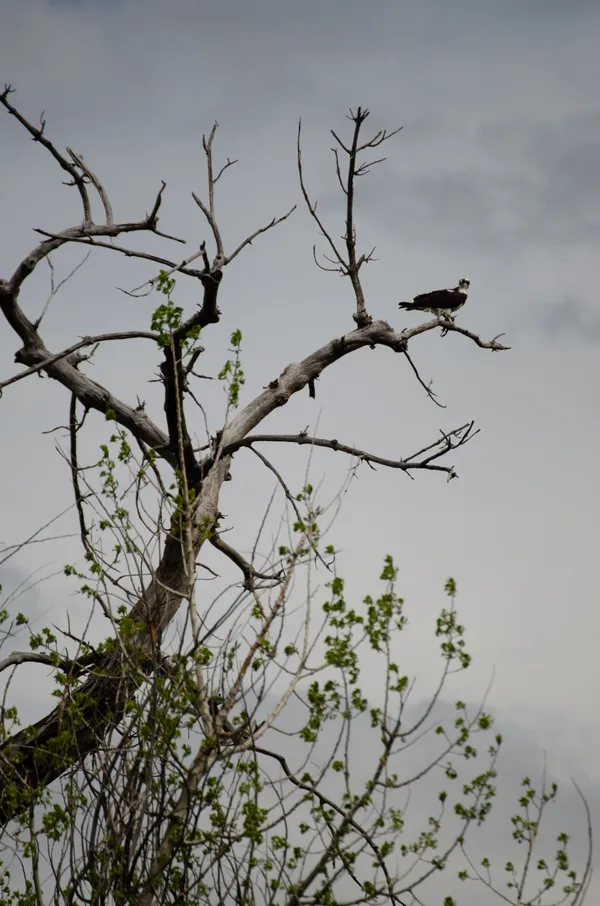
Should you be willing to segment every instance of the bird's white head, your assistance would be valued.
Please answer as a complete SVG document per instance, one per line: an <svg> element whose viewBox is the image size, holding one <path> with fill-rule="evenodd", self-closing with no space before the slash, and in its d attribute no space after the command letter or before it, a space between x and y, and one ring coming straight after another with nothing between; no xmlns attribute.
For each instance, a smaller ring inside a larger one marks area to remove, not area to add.
<svg viewBox="0 0 600 906"><path fill-rule="evenodd" d="M470 280L469 280L465 278L461 278L458 283L458 290L466 293L468 291L470 284Z"/></svg>

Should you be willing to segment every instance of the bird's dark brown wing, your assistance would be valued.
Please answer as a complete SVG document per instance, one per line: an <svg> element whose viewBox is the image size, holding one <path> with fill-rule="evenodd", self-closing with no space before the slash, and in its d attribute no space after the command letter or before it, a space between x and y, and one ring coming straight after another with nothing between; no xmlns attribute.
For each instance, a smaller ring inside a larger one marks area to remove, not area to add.
<svg viewBox="0 0 600 906"><path fill-rule="evenodd" d="M429 309L433 310L440 309L445 309L451 311L459 309L465 302L467 297L467 293L450 290L441 290L428 294L424 294L415 298L414 305L415 308Z"/></svg>
<svg viewBox="0 0 600 906"><path fill-rule="evenodd" d="M417 306L424 305L428 307L445 307L449 301L452 302L452 293L448 290L440 290L427 293L421 294L414 297L414 304Z"/></svg>

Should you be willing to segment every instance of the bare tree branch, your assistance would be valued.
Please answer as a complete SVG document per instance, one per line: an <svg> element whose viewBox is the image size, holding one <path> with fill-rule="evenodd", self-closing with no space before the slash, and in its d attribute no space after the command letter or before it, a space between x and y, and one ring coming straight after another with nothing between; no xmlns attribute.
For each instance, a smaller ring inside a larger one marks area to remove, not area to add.
<svg viewBox="0 0 600 906"><path fill-rule="evenodd" d="M219 534L213 534L210 539L211 544L220 552L233 562L241 571L244 577L244 582L243 587L248 590L253 590L256 586L256 580L268 581L278 585L283 575L283 570L274 575L259 572L236 550L225 542Z"/></svg>
<svg viewBox="0 0 600 906"><path fill-rule="evenodd" d="M410 336L416 336L420 334L436 328L441 328L443 332L455 332L461 334L474 342L479 347L485 349L489 349L493 351L507 351L512 348L498 342L499 338L505 335L504 333L497 334L491 341L484 341L476 334L470 331L460 327L450 320L436 317L433 321L428 321L409 329Z"/></svg>
<svg viewBox="0 0 600 906"><path fill-rule="evenodd" d="M345 240L347 252L347 269L355 294L357 305L355 319L359 327L369 323L370 318L367 312L363 290L359 275L360 264L356 260L356 231L354 221L354 180L357 173L357 166L358 140L362 125L369 114L368 110L363 110L359 107L354 115L351 111L350 117L355 125L351 148L349 152L348 171L346 187L346 221Z"/></svg>
<svg viewBox="0 0 600 906"><path fill-rule="evenodd" d="M482 341L478 335L457 325L453 322L444 321L444 328L449 332L456 332L470 339L474 342L481 348L496 351L509 351L511 347L499 343L498 340L506 334L502 333L498 334L491 341Z"/></svg>
<svg viewBox="0 0 600 906"><path fill-rule="evenodd" d="M106 225L114 225L114 219L111 205L107 194L104 188L98 178L84 162L83 155L76 154L71 148L67 147L67 151L75 164L85 175L95 187L102 202L105 211Z"/></svg>
<svg viewBox="0 0 600 906"><path fill-rule="evenodd" d="M55 249L68 242L84 242L91 244L91 239L98 236L113 237L125 232L136 232L147 231L180 242L185 242L175 237L168 236L157 229L158 213L166 183L163 182L153 205L151 212L143 219L137 222L129 222L109 225L105 224L97 225L88 220L81 225L66 229L57 233L36 229L39 233L48 237L31 251L19 265L9 280L4 281L7 293L16 294L24 281L33 271L37 264ZM135 252L124 252L133 256ZM107 245L103 247L114 248L113 246ZM148 257L143 254L138 257Z"/></svg>
<svg viewBox="0 0 600 906"><path fill-rule="evenodd" d="M216 121L207 140L203 134L202 142L207 161L209 201L208 206L192 191L192 197L203 213L212 231L216 246L216 254L218 259L224 259L224 249L220 230L216 218L215 209L214 192L216 180L213 175L213 165L212 146L218 125ZM223 170L221 170L218 175L217 180L221 175Z"/></svg>
<svg viewBox="0 0 600 906"><path fill-rule="evenodd" d="M227 162L221 169L216 177L213 176L213 143L218 126L219 125L215 123L207 140L204 135L202 141L207 160L209 200L208 207L196 193L192 192L192 197L203 213L212 231L216 246L218 266L223 267L228 264L248 245L259 235L268 231L286 220L296 208L296 204L285 214L279 217L274 217L270 223L256 230L244 240L239 245L230 255L226 255L219 227L216 218L214 186L227 168L236 164L237 160Z"/></svg>
<svg viewBox="0 0 600 906"><path fill-rule="evenodd" d="M376 147L401 131L397 129L390 133L380 131L371 139L362 145L358 143L362 125L369 115L369 110L358 107L356 113L351 110L348 118L354 123L352 142L349 148L332 129L333 137L348 157L348 166L345 181L342 176L338 150L333 148L337 180L346 198L346 215L345 230L343 238L346 246L346 258L341 253L317 213L317 205L311 202L304 180L301 149L301 121L298 126L297 143L297 165L302 193L309 211L334 253L334 261L326 257L334 266L333 268L324 267L317 261L315 248L313 254L316 265L323 270L337 271L350 278L356 302L356 309L353 318L359 328L368 325L372 319L367 311L365 297L359 273L361 267L372 260L374 250L357 258L356 249L355 205L355 177L366 175L374 165L382 162L385 158L359 164L357 160L358 154L367 149Z"/></svg>
<svg viewBox="0 0 600 906"><path fill-rule="evenodd" d="M591 880L593 868L593 857L594 853L593 842L593 826L590 808L587 800L576 781L572 777L572 782L581 800L585 810L587 831L587 841L588 845L587 858L578 894L572 904L572 906L577 906L583 902L588 891Z"/></svg>
<svg viewBox="0 0 600 906"><path fill-rule="evenodd" d="M77 397L72 393L69 409L69 427L70 449L69 465L71 472L71 478L78 517L80 530L80 537L84 550L89 551L92 549L89 541L90 532L86 522L83 507L85 498L81 490L79 480L79 471L77 447L77 436L85 418L85 414L81 422L77 421Z"/></svg>
<svg viewBox="0 0 600 906"><path fill-rule="evenodd" d="M279 217L274 217L270 223L263 227L257 229L238 246L231 255L225 257L224 265L229 264L247 245L251 245L253 240L259 235L268 231L288 219L296 209L297 205L294 205L287 213Z"/></svg>
<svg viewBox="0 0 600 906"><path fill-rule="evenodd" d="M62 352L51 355L39 363L0 383L0 393L4 388L21 380L35 373L39 373L60 360L68 357L79 349L105 342L135 339L148 339L158 343L159 335L154 333L142 331L129 331L104 334L91 337L85 337Z"/></svg>
<svg viewBox="0 0 600 906"><path fill-rule="evenodd" d="M394 460L382 457L354 447L341 443L336 439L327 439L314 437L307 434L287 435L248 435L235 444L226 445L223 449L224 455L232 454L241 448L250 447L257 443L278 443L315 446L345 453L369 464L375 464L407 472L413 470L432 470L446 473L450 477L457 477L453 467L449 466L433 465L431 460L463 445L476 434L470 434L474 423L469 423L442 435L442 438L435 444L443 447L436 455L419 462L416 458Z"/></svg>
<svg viewBox="0 0 600 906"><path fill-rule="evenodd" d="M239 159L230 160L229 157L225 164L221 168L221 169L217 175L214 179L214 186L217 183L225 171L239 162Z"/></svg>
<svg viewBox="0 0 600 906"><path fill-rule="evenodd" d="M19 652L17 651L12 653L8 656L0 660L0 673L9 668L19 666L26 663L35 663L57 668L64 672L69 672L76 668L80 670L93 664L97 658L97 655L85 655L74 660L66 659L58 659L42 653L29 651Z"/></svg>
<svg viewBox="0 0 600 906"><path fill-rule="evenodd" d="M54 297L60 290L88 260L90 253L89 251L78 264L70 271L68 275L56 284L54 278L54 267L50 255L46 258L50 271L50 293L40 315L34 323L35 328L38 330L42 320L46 313L51 302Z"/></svg>
<svg viewBox="0 0 600 906"><path fill-rule="evenodd" d="M440 408L446 408L446 406L442 404L437 400L435 392L431 388L431 382L429 385L425 384L420 375L417 368L409 354L406 350L405 355L417 379L426 392L429 398Z"/></svg>
<svg viewBox="0 0 600 906"><path fill-rule="evenodd" d="M201 257L205 258L206 254L206 246L204 241L200 246L199 251L190 256L178 265L173 265L164 259L161 259L160 262L168 265L171 269L165 273L168 278L175 273L180 272L193 276L202 277L202 272L195 270L188 269L187 265L198 258ZM153 288L158 278L154 277L144 282L144 283L130 291L121 289L121 291L135 298L143 297L149 295ZM149 286L147 293L139 293L145 286ZM209 270L210 266L207 261L205 270ZM123 250L126 254L128 250Z"/></svg>
<svg viewBox="0 0 600 906"><path fill-rule="evenodd" d="M44 133L46 122L42 117L39 128L32 125L8 100L10 94L15 93L10 84L5 84L4 90L0 95L0 102L7 110L31 135L33 140L43 145L50 153L58 163L60 167L70 175L80 194L82 202L84 215L83 219L84 225L92 223L91 208L88 194L84 178L77 168L63 156L52 142L47 139Z"/></svg>
<svg viewBox="0 0 600 906"><path fill-rule="evenodd" d="M199 206L211 228L217 248L217 257L223 258L222 248L223 248L220 232L217 224L212 215L210 210L198 196L192 191L192 196L197 205Z"/></svg>
<svg viewBox="0 0 600 906"><path fill-rule="evenodd" d="M303 170L301 144L301 119L298 124L297 139L297 165L301 190L309 212L319 227L321 233L329 244L335 257L336 262L339 262L342 273L346 275L347 265L343 257L337 248L334 242L317 213L317 204L312 203L309 196L304 179Z"/></svg>

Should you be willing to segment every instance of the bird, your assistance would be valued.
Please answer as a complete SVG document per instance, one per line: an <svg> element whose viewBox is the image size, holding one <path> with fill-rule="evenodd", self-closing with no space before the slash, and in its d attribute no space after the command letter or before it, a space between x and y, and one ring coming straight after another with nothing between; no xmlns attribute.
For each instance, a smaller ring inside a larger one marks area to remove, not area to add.
<svg viewBox="0 0 600 906"><path fill-rule="evenodd" d="M414 310L431 312L441 318L447 318L452 319L452 315L456 313L465 303L471 281L462 277L456 287L437 290L415 296L413 302L399 302L399 308L407 310Z"/></svg>

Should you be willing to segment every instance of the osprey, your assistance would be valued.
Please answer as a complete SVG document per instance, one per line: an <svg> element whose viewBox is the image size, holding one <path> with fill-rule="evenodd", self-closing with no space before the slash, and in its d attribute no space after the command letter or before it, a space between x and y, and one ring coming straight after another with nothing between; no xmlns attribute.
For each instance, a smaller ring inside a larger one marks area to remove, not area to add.
<svg viewBox="0 0 600 906"><path fill-rule="evenodd" d="M399 302L399 308L409 310L428 311L440 317L451 318L464 304L466 300L470 283L468 279L462 278L454 288L443 289L415 296L413 302Z"/></svg>

